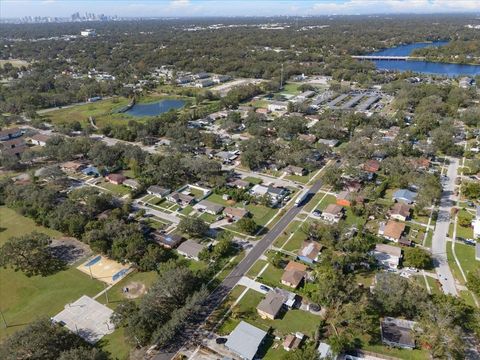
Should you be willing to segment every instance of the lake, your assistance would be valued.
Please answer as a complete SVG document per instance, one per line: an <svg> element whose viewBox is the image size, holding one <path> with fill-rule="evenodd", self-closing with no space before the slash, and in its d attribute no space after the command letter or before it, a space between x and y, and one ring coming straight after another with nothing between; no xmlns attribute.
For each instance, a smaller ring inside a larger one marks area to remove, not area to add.
<svg viewBox="0 0 480 360"><path fill-rule="evenodd" d="M176 99L166 99L150 103L139 103L135 104L132 108L125 112L126 114L137 117L152 116L156 116L161 114L167 112L172 109L180 109L185 105L185 101Z"/></svg>
<svg viewBox="0 0 480 360"><path fill-rule="evenodd" d="M406 71L411 71L421 73L447 76L452 77L463 75L470 76L480 75L480 65L455 64L449 63L432 62L424 61L410 61L388 60L373 60L377 68L385 70ZM448 41L436 41L438 42L408 44L386 49L376 52L367 55L392 56L410 56L414 49L427 47L428 46L442 46L448 44Z"/></svg>

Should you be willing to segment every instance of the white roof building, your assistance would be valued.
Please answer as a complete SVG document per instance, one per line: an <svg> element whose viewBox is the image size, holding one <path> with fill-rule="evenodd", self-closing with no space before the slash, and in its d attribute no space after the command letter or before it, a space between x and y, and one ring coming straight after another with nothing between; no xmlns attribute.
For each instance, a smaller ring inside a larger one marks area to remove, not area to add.
<svg viewBox="0 0 480 360"><path fill-rule="evenodd" d="M253 360L257 352L259 347L267 334L266 332L246 322L241 321L233 331L231 332L225 345L230 350L238 355L243 359L248 360Z"/></svg>

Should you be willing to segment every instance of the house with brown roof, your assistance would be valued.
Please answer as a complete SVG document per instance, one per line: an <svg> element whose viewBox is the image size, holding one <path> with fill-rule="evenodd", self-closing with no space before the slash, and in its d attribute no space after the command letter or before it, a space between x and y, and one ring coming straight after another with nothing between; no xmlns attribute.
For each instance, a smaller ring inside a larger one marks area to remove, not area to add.
<svg viewBox="0 0 480 360"><path fill-rule="evenodd" d="M380 164L379 161L373 159L369 159L371 160L366 161L363 167L364 171L372 173L374 173L378 172L380 168Z"/></svg>
<svg viewBox="0 0 480 360"><path fill-rule="evenodd" d="M317 137L313 134L300 134L299 136L298 134L298 139L312 144L316 142L317 141Z"/></svg>
<svg viewBox="0 0 480 360"><path fill-rule="evenodd" d="M398 242L402 236L404 232L406 227L404 223L398 222L393 220L389 220L382 230L379 230L379 235L383 236L386 239L391 241Z"/></svg>
<svg viewBox="0 0 480 360"><path fill-rule="evenodd" d="M410 217L410 213L411 209L409 205L405 203L401 202L398 202L393 205L389 212L389 215L391 219L395 219L401 221L406 221Z"/></svg>
<svg viewBox="0 0 480 360"><path fill-rule="evenodd" d="M284 174L288 175L292 175L303 176L307 174L307 170L304 168L296 166L290 165L289 165L283 169Z"/></svg>
<svg viewBox="0 0 480 360"><path fill-rule="evenodd" d="M176 234L167 234L161 233L157 230L157 231L153 232L152 235L154 241L158 244L166 248L171 249L175 248L185 239L181 236Z"/></svg>
<svg viewBox="0 0 480 360"><path fill-rule="evenodd" d="M67 173L74 173L79 171L86 167L86 164L82 162L78 161L68 161L66 162L61 164L60 166L61 170Z"/></svg>
<svg viewBox="0 0 480 360"><path fill-rule="evenodd" d="M226 207L224 210L225 217L226 216L234 220L239 220L245 217L249 214L248 210L242 208Z"/></svg>
<svg viewBox="0 0 480 360"><path fill-rule="evenodd" d="M306 274L307 267L303 264L294 261L290 261L287 265L281 279L282 284L293 288L297 288L305 278Z"/></svg>
<svg viewBox="0 0 480 360"><path fill-rule="evenodd" d="M305 241L304 241L301 248L298 252L298 259L307 263L312 264L318 261L318 257L320 253L322 248L321 244L315 241L309 240Z"/></svg>
<svg viewBox="0 0 480 360"><path fill-rule="evenodd" d="M288 351L297 349L301 344L305 336L305 335L299 332L296 333L287 335L283 343L283 347L285 351Z"/></svg>
<svg viewBox="0 0 480 360"><path fill-rule="evenodd" d="M266 295L264 299L259 303L256 309L258 313L262 319L267 319L274 320L283 308L284 302L284 297L278 293L273 291L269 291Z"/></svg>
<svg viewBox="0 0 480 360"><path fill-rule="evenodd" d="M105 179L109 182L116 185L122 185L123 183L126 179L126 177L121 174L117 174L113 173L106 176Z"/></svg>
<svg viewBox="0 0 480 360"><path fill-rule="evenodd" d="M43 146L41 147L46 146L46 144L48 140L51 136L44 134L38 133L36 134L31 136L30 138L30 142L34 145Z"/></svg>
<svg viewBox="0 0 480 360"><path fill-rule="evenodd" d="M4 154L5 155L9 155L20 156L26 149L27 151L27 146L23 138L12 138L12 139L0 142L0 153Z"/></svg>
<svg viewBox="0 0 480 360"><path fill-rule="evenodd" d="M339 205L335 204L329 204L325 210L323 211L322 215L321 215L324 220L329 222L338 223L343 216L343 207Z"/></svg>

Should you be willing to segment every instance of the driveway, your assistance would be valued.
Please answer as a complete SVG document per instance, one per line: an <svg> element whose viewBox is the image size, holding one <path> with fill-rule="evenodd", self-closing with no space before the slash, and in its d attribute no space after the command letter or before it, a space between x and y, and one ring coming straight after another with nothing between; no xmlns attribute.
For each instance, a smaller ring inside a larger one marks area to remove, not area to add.
<svg viewBox="0 0 480 360"><path fill-rule="evenodd" d="M161 219L168 221L177 225L179 224L180 220L176 215L172 214L168 214L152 208L142 205L138 203L134 203L132 206L135 208L140 209L144 209L146 213L146 214L150 214L155 216Z"/></svg>
<svg viewBox="0 0 480 360"><path fill-rule="evenodd" d="M449 158L450 163L446 173L447 178L443 181L443 192L441 197L438 216L432 240L432 253L434 260L436 272L444 293L456 296L458 295L453 275L447 261L447 237L450 221L450 215L452 207L455 203L454 189L455 187L455 181L459 164L459 160L454 158Z"/></svg>

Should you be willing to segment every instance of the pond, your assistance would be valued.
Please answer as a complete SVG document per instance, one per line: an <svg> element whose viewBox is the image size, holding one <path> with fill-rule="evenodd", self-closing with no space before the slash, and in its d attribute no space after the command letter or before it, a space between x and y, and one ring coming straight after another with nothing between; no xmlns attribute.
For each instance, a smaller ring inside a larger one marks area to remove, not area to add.
<svg viewBox="0 0 480 360"><path fill-rule="evenodd" d="M172 109L178 109L182 108L185 104L185 100L171 99L162 100L150 103L138 103L124 113L135 117L156 116L161 114L167 112Z"/></svg>
<svg viewBox="0 0 480 360"><path fill-rule="evenodd" d="M463 75L470 76L480 75L480 65L459 64L435 62L411 60L407 61L393 60L373 60L378 69L400 71L410 71L420 73L439 75L451 77L459 76ZM449 43L446 41L436 41L438 42L421 43L417 43L399 46L368 54L368 55L387 56L410 56L414 49L430 46L442 46Z"/></svg>

